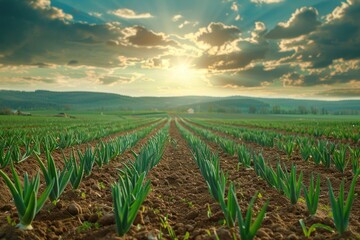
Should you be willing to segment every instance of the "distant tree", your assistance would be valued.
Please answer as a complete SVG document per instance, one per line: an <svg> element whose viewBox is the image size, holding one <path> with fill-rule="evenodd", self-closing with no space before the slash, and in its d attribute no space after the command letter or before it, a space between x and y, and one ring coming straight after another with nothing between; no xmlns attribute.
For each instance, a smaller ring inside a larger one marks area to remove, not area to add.
<svg viewBox="0 0 360 240"><path fill-rule="evenodd" d="M256 113L257 109L256 110L256 106L252 106L254 105L250 106L249 107L248 112L252 114Z"/></svg>
<svg viewBox="0 0 360 240"><path fill-rule="evenodd" d="M324 108L321 109L321 114L323 115L327 115L328 113L328 111Z"/></svg>
<svg viewBox="0 0 360 240"><path fill-rule="evenodd" d="M2 108L0 110L0 115L12 115L13 113L11 109L6 107Z"/></svg>
<svg viewBox="0 0 360 240"><path fill-rule="evenodd" d="M318 109L316 107L312 106L311 109L311 114L315 114L314 115L318 114Z"/></svg>
<svg viewBox="0 0 360 240"><path fill-rule="evenodd" d="M307 114L308 112L306 107L304 106L298 106L298 113L301 114Z"/></svg>
<svg viewBox="0 0 360 240"><path fill-rule="evenodd" d="M281 113L281 109L280 106L273 106L272 109L272 113L275 114L280 114Z"/></svg>

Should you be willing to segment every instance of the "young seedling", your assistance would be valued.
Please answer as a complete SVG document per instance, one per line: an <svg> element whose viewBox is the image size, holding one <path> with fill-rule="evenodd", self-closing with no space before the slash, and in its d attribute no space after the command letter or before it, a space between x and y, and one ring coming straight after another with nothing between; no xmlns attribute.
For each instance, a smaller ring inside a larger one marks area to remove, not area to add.
<svg viewBox="0 0 360 240"><path fill-rule="evenodd" d="M6 150L5 151L5 146L1 144L0 147L0 169L5 168L11 161L11 151L10 149Z"/></svg>
<svg viewBox="0 0 360 240"><path fill-rule="evenodd" d="M243 218L240 206L238 205L237 204L237 209L238 213L237 216L239 228L240 235L242 240L252 240L255 236L257 232L260 227L265 216L266 210L269 203L269 201L266 202L258 214L254 221L252 221L252 214L253 216L252 210L254 206L254 202L256 199L257 193L256 193L251 200L247 209L245 219Z"/></svg>
<svg viewBox="0 0 360 240"><path fill-rule="evenodd" d="M333 155L333 159L335 166L340 172L344 173L345 169L347 166L348 162L346 158L346 153L347 147L345 146L341 146L339 149L334 151Z"/></svg>
<svg viewBox="0 0 360 240"><path fill-rule="evenodd" d="M315 215L315 214L317 210L319 197L320 189L320 176L318 173L316 184L314 182L314 177L311 173L310 184L308 190L304 184L303 186L304 196L306 201L307 207L310 214L311 215Z"/></svg>
<svg viewBox="0 0 360 240"><path fill-rule="evenodd" d="M66 168L69 170L73 169L70 179L70 183L71 183L73 189L78 189L83 178L84 174L84 161L80 161L80 167L78 164L75 158L74 150L73 152L72 150L70 157L68 161L66 157L63 152L63 156L65 163Z"/></svg>
<svg viewBox="0 0 360 240"><path fill-rule="evenodd" d="M47 186L51 185L51 184L54 180L54 186L50 194L50 200L55 204L56 204L66 187L70 180L73 170L72 166L68 169L65 167L61 172L58 168L57 170L54 160L49 151L46 151L47 162L47 166L46 168L44 164L38 155L35 155L45 178L45 179Z"/></svg>
<svg viewBox="0 0 360 240"><path fill-rule="evenodd" d="M328 180L329 194L332 212L334 223L338 233L341 235L345 232L347 228L349 223L350 213L352 206L353 201L355 197L355 187L359 174L358 174L354 176L354 177L351 184L347 199L345 202L344 195L344 181L343 179L340 186L340 190L338 198L335 197L331 183L329 179Z"/></svg>
<svg viewBox="0 0 360 240"><path fill-rule="evenodd" d="M296 204L299 198L301 193L302 180L303 174L301 170L300 174L298 178L296 178L296 166L292 165L290 174L285 174L284 177L281 177L282 189L287 197L291 200L291 204Z"/></svg>
<svg viewBox="0 0 360 240"><path fill-rule="evenodd" d="M333 232L333 229L329 226L319 223L314 224L309 227L309 229L307 229L307 228L302 218L301 220L300 218L299 222L302 228L304 235L306 238L310 238L311 234L316 231L317 228L321 228L327 230L331 232Z"/></svg>
<svg viewBox="0 0 360 240"><path fill-rule="evenodd" d="M124 176L121 176L118 182L112 186L112 194L114 209L116 226L117 234L122 237L130 228L137 215L138 211L150 190L150 181L145 181L145 173L140 174L138 177L136 182L131 182L131 178L125 174Z"/></svg>
<svg viewBox="0 0 360 240"><path fill-rule="evenodd" d="M4 172L0 170L0 174L3 178L11 193L13 197L20 221L17 225L18 228L24 230L32 230L33 228L31 224L37 213L40 211L53 188L54 184L54 180L51 180L50 184L46 188L39 198L37 198L39 188L40 184L40 177L39 172L33 179L29 179L28 173L25 173L23 186L22 186L18 175L15 170L13 165L11 165L11 169L14 180L13 183L8 176Z"/></svg>

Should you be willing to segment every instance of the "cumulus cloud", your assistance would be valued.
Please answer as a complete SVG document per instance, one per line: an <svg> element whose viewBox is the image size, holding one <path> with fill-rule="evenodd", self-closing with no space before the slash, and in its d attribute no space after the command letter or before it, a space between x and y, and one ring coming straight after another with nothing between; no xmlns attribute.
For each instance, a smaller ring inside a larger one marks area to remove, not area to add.
<svg viewBox="0 0 360 240"><path fill-rule="evenodd" d="M76 59L83 64L107 66L114 55L106 47L105 42L109 39L114 39L119 37L120 32L116 29L110 30L107 25L91 25L84 23L77 23L67 22L67 18L60 14L54 14L60 12L50 6L48 1L44 1L2 0L0 11L0 27L2 32L0 35L0 55L2 55L1 62L5 64L35 64L40 62L44 62L58 64L65 64L74 59ZM90 46L92 51L88 50Z"/></svg>
<svg viewBox="0 0 360 240"><path fill-rule="evenodd" d="M118 9L111 11L110 11L107 13L112 14L118 17L128 19L141 19L152 18L153 16L149 13L137 13L133 10L125 8L121 8L123 9Z"/></svg>
<svg viewBox="0 0 360 240"><path fill-rule="evenodd" d="M133 45L140 46L150 47L153 46L174 46L178 44L175 41L171 40L169 40L164 34L160 33L156 33L145 28L141 26L133 26L135 27L130 27L123 30L124 35L127 42Z"/></svg>
<svg viewBox="0 0 360 240"><path fill-rule="evenodd" d="M183 18L183 16L179 14L178 15L174 15L172 18L172 21L175 22L176 22Z"/></svg>
<svg viewBox="0 0 360 240"><path fill-rule="evenodd" d="M320 21L317 20L318 14L317 10L311 7L305 7L298 9L293 13L291 17L287 22L283 22L279 23L276 27L267 33L266 37L270 39L282 39L295 38L302 35L309 33L315 30L318 25L320 25Z"/></svg>
<svg viewBox="0 0 360 240"><path fill-rule="evenodd" d="M296 51L294 58L298 61L309 64L312 68L323 68L329 66L336 60L342 59L345 60L360 59L360 21L358 21L358 16L360 16L360 0L350 0L338 7L331 13L327 16L327 20L316 28L316 30L308 34L299 42L290 43Z"/></svg>
<svg viewBox="0 0 360 240"><path fill-rule="evenodd" d="M212 47L219 47L238 39L241 31L235 26L228 26L222 23L214 23L214 22L209 24L206 28L200 28L198 32L194 34L196 40Z"/></svg>
<svg viewBox="0 0 360 240"><path fill-rule="evenodd" d="M230 74L225 74L223 73L219 74L215 74L209 78L210 83L214 86L225 86L246 87L257 87L266 86L278 79L283 75L291 71L290 67L286 65L284 66L280 66L276 68L267 68L262 64L256 64L258 65L253 65L238 71L236 71Z"/></svg>
<svg viewBox="0 0 360 240"><path fill-rule="evenodd" d="M0 26L1 30L0 39L0 63L7 65L37 65L40 67L47 67L37 63L45 63L48 65L59 65L78 66L82 65L111 68L114 67L127 67L123 64L128 64L133 65L136 60L139 62L148 57L152 58L164 53L167 47L176 45L175 41L168 39L168 36L148 30L143 27L135 26L124 29L116 22L112 22L101 25L89 24L82 22L76 22L68 21L69 17L64 17L64 14L57 14L60 12L51 6L49 1L45 0L28 1L20 0L3 0L1 4L0 13ZM122 56L132 61L125 61L118 56Z"/></svg>
<svg viewBox="0 0 360 240"><path fill-rule="evenodd" d="M214 70L232 70L242 68L248 65L253 61L265 58L265 56L268 50L268 44L257 44L251 43L247 41L242 41L238 43L241 47L241 50L232 52L227 54L213 55L205 53L197 59L196 63L199 68L206 68Z"/></svg>

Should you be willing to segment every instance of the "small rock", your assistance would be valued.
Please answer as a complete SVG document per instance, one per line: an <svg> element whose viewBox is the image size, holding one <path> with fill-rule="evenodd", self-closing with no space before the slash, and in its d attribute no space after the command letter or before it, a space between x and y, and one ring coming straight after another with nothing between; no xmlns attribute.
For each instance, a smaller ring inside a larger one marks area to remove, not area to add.
<svg viewBox="0 0 360 240"><path fill-rule="evenodd" d="M73 202L67 207L67 211L72 215L74 215L74 216L82 213L82 209L80 205L74 202Z"/></svg>
<svg viewBox="0 0 360 240"><path fill-rule="evenodd" d="M61 201L57 203L56 206L57 209L62 209L63 205L63 203Z"/></svg>
<svg viewBox="0 0 360 240"><path fill-rule="evenodd" d="M147 235L147 239L150 240L158 240L157 236L158 235L152 232L149 232Z"/></svg>
<svg viewBox="0 0 360 240"><path fill-rule="evenodd" d="M103 217L99 219L98 223L103 226L105 226L115 224L115 215L113 213L109 213L103 216Z"/></svg>
<svg viewBox="0 0 360 240"><path fill-rule="evenodd" d="M220 240L221 239L232 239L232 237L231 233L227 230L223 228L220 228L216 230L216 233Z"/></svg>
<svg viewBox="0 0 360 240"><path fill-rule="evenodd" d="M186 217L186 219L196 219L194 218L198 217L199 213L197 211L193 211L189 213Z"/></svg>

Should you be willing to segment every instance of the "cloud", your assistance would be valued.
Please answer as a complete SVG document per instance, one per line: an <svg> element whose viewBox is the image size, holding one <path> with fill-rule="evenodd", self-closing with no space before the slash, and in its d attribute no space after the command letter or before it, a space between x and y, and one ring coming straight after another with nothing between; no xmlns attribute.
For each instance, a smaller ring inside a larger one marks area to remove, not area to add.
<svg viewBox="0 0 360 240"><path fill-rule="evenodd" d="M318 14L317 10L311 7L304 7L296 10L292 15L290 19L286 22L282 22L278 24L275 28L271 30L267 33L266 37L270 39L282 39L295 38L305 34L307 34L315 30L317 26L321 24L320 21L317 20Z"/></svg>
<svg viewBox="0 0 360 240"><path fill-rule="evenodd" d="M197 59L196 63L199 68L207 68L213 70L234 70L245 67L255 60L263 59L268 51L269 47L267 43L261 44L256 44L246 41L239 42L239 46L241 46L241 50L232 52L227 54L213 55L206 53L204 53L201 57Z"/></svg>
<svg viewBox="0 0 360 240"><path fill-rule="evenodd" d="M196 21L193 22L185 20L185 21L181 23L178 27L180 29L185 28L183 27L189 26L196 27L199 23L200 22Z"/></svg>
<svg viewBox="0 0 360 240"><path fill-rule="evenodd" d="M300 41L289 42L295 50L293 61L297 61L301 63L306 63L313 68L324 68L332 64L336 60L351 60L360 58L360 21L357 20L360 15L360 0L350 0L338 7L326 17L326 21L317 27L316 30L303 37Z"/></svg>
<svg viewBox="0 0 360 240"><path fill-rule="evenodd" d="M195 37L196 41L204 43L212 47L219 47L238 39L241 31L235 26L228 26L222 23L216 23L212 22L205 28L200 28L196 34L195 32Z"/></svg>
<svg viewBox="0 0 360 240"><path fill-rule="evenodd" d="M250 38L239 38L235 40L229 49L215 52L215 53L208 51L203 52L198 58L194 60L198 68L204 68L213 71L234 71L246 67L250 64L260 61L264 62L267 61L275 61L289 54L288 52L279 52L279 47L276 42L271 42L264 38L264 36L267 32L265 24L261 22L256 22ZM274 67L279 64L273 63Z"/></svg>
<svg viewBox="0 0 360 240"><path fill-rule="evenodd" d="M285 0L251 0L252 3L261 4L271 4L283 2Z"/></svg>
<svg viewBox="0 0 360 240"><path fill-rule="evenodd" d="M50 2L45 0L30 1L18 0L3 0L1 4L0 13L0 26L1 30L0 39L0 60L3 65L36 65L40 67L47 67L44 65L68 65L73 67L83 65L110 68L132 66L136 61L141 62L143 59L156 57L163 53L171 46L175 47L177 43L169 38L164 33L157 33L138 26L126 28L121 28L118 22L111 22L100 25L69 21L65 13L50 6ZM123 61L126 58L132 61ZM125 57L120 59L119 56Z"/></svg>
<svg viewBox="0 0 360 240"><path fill-rule="evenodd" d="M88 14L91 16L99 18L102 17L102 13L96 12L89 12Z"/></svg>
<svg viewBox="0 0 360 240"><path fill-rule="evenodd" d="M349 83L360 83L360 60L355 61L355 60L348 61L340 60L336 60L333 64L326 68L318 69L299 69L281 77L281 80L284 86L289 86L287 85L296 86L305 86L310 87L318 85L329 85Z"/></svg>
<svg viewBox="0 0 360 240"><path fill-rule="evenodd" d="M9 65L26 64L30 65L38 63L61 64L66 64L71 60L76 59L83 64L103 66L109 66L111 61L116 65L116 56L107 49L106 42L110 39L116 39L121 35L119 29L110 29L109 25L92 25L84 23L74 23L68 21L69 17L61 11L49 5L49 1L2 0L0 12L0 27L2 32L0 35L0 54L2 63Z"/></svg>
<svg viewBox="0 0 360 240"><path fill-rule="evenodd" d="M130 9L124 8L120 9L119 9L112 11L107 12L110 14L116 15L118 17L128 19L141 19L152 18L153 16L149 13L137 13L134 11Z"/></svg>
<svg viewBox="0 0 360 240"><path fill-rule="evenodd" d="M231 6L231 10L232 10L237 13L239 11L238 4L235 2L233 2Z"/></svg>
<svg viewBox="0 0 360 240"><path fill-rule="evenodd" d="M172 17L172 21L175 22L176 22L183 18L183 16L181 15L175 15Z"/></svg>
<svg viewBox="0 0 360 240"><path fill-rule="evenodd" d="M219 86L223 87L227 86L240 87L257 87L266 86L272 83L283 75L291 71L290 67L286 65L275 68L267 68L261 64L250 66L241 70L233 72L230 74L225 74L223 73L219 74L215 74L209 78L210 83L214 86Z"/></svg>
<svg viewBox="0 0 360 240"><path fill-rule="evenodd" d="M236 21L242 20L241 19L241 17L239 13L239 5L235 2L233 2L230 8L236 15L235 20Z"/></svg>
<svg viewBox="0 0 360 240"><path fill-rule="evenodd" d="M139 46L149 47L154 46L160 46L164 47L169 46L175 46L178 44L174 41L168 39L165 35L165 34L160 33L156 33L145 28L140 26L133 26L135 27L130 27L123 30L123 32L125 36L125 40L132 45Z"/></svg>
<svg viewBox="0 0 360 240"><path fill-rule="evenodd" d="M325 91L320 92L317 94L321 96L336 97L343 97L347 98L352 97L359 98L360 94L360 88L352 89L354 88L342 88L340 89L333 89Z"/></svg>

